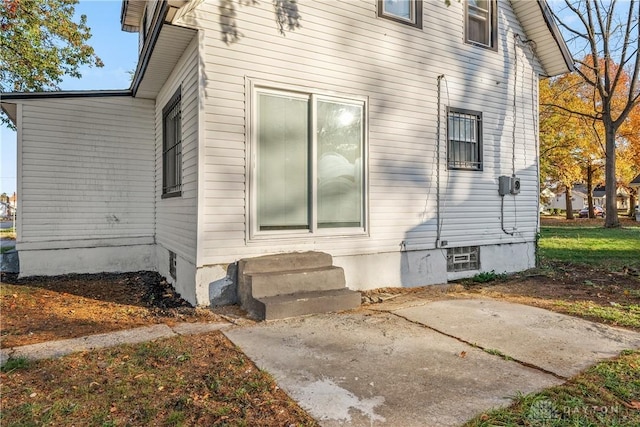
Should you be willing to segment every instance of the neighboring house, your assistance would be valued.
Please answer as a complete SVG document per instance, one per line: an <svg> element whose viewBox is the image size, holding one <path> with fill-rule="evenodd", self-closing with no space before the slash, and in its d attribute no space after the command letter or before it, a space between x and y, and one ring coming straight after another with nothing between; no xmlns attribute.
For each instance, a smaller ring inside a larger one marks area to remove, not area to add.
<svg viewBox="0 0 640 427"><path fill-rule="evenodd" d="M572 211L577 211L588 205L588 200L585 186L575 185L571 191ZM566 191L561 191L563 192L556 193L554 197L550 199L547 205L547 209L557 209L566 210Z"/></svg>
<svg viewBox="0 0 640 427"><path fill-rule="evenodd" d="M555 198L556 196L554 192L548 188L545 188L540 191L540 195L539 212L542 213L547 213L546 211L548 210L551 203Z"/></svg>
<svg viewBox="0 0 640 427"><path fill-rule="evenodd" d="M0 218L12 218L16 210L17 203L17 196L15 191L12 196L7 196L3 192L3 194L0 198Z"/></svg>
<svg viewBox="0 0 640 427"><path fill-rule="evenodd" d="M601 185L594 187L592 194L594 206L595 205L605 207L606 191L605 187Z"/></svg>
<svg viewBox="0 0 640 427"><path fill-rule="evenodd" d="M353 289L434 284L487 271L518 271L534 266L538 218L538 76L552 76L571 70L570 56L544 1L431 2L359 0L301 0L284 7L281 23L297 29L278 34L272 1L228 9L237 2L201 1L123 1L122 29L140 33L140 59L130 90L2 94L2 106L17 126L19 169L18 249L22 276L76 272L158 270L186 300L199 305L217 304L224 289L234 284L236 261L260 255L314 250L332 254L335 265L345 268L347 286Z"/></svg>
<svg viewBox="0 0 640 427"><path fill-rule="evenodd" d="M629 191L623 187L619 186L616 195L617 200L616 205L618 210L627 210L629 206ZM594 205L605 206L606 196L606 186L597 186L593 191Z"/></svg>

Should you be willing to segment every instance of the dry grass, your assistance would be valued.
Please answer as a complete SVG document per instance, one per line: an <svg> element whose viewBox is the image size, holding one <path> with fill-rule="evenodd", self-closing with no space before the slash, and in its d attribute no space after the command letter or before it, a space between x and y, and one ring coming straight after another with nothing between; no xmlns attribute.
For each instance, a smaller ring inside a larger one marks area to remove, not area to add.
<svg viewBox="0 0 640 427"><path fill-rule="evenodd" d="M98 351L75 354L56 360L13 363L14 369L8 364L1 376L2 413L0 423L4 426L46 425L139 426L173 426L192 425L217 426L316 426L316 422L282 391L268 374L257 369L254 364L219 332L204 335L172 338L133 346L128 345Z"/></svg>

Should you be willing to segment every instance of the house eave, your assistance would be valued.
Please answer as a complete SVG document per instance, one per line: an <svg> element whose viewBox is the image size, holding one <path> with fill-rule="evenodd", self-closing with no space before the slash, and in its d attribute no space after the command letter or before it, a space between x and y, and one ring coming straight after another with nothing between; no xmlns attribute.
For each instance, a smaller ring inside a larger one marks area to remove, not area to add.
<svg viewBox="0 0 640 427"><path fill-rule="evenodd" d="M149 34L142 49L137 67L132 81L131 90L134 96L150 98L155 97L184 51L196 34L198 30L171 24L170 17L174 2L165 2L156 9ZM147 73L148 68L155 71L151 74Z"/></svg>
<svg viewBox="0 0 640 427"><path fill-rule="evenodd" d="M121 10L121 16L120 18L122 30L128 32L139 32L139 25L147 2L143 0L123 0Z"/></svg>
<svg viewBox="0 0 640 427"><path fill-rule="evenodd" d="M43 99L60 98L100 97L125 96L131 96L132 94L131 90L127 89L123 90L87 90L65 91L32 92L15 92L1 93L0 98L2 101L17 100Z"/></svg>
<svg viewBox="0 0 640 427"><path fill-rule="evenodd" d="M38 92L16 92L0 93L0 107L7 115L13 124L17 125L17 109L16 105L21 101L72 98L121 97L128 96L132 96L132 90L78 90L76 91L60 91Z"/></svg>
<svg viewBox="0 0 640 427"><path fill-rule="evenodd" d="M553 15L548 5L546 0L538 0L538 4L540 8L548 28L551 33L562 56L567 67L567 72L571 72L575 70L574 62L572 56L560 31L554 20Z"/></svg>
<svg viewBox="0 0 640 427"><path fill-rule="evenodd" d="M535 3L527 0L511 0L512 7L528 39L534 41L536 54L544 71L543 74L549 77L566 73L574 70L574 66L572 57L559 29L554 20L553 15L546 1L547 0L537 0Z"/></svg>
<svg viewBox="0 0 640 427"><path fill-rule="evenodd" d="M140 29L140 23L148 0L122 0L121 15L120 19L122 30L128 32L138 32ZM189 2L189 0L158 0L162 2L161 7L168 6L168 19L172 20L175 15L180 8Z"/></svg>

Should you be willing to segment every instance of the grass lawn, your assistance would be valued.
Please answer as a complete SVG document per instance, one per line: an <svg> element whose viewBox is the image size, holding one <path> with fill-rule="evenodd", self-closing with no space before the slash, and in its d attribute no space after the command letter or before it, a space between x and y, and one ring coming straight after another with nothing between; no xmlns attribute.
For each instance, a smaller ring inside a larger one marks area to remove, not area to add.
<svg viewBox="0 0 640 427"><path fill-rule="evenodd" d="M640 351L626 351L619 358L598 364L560 386L549 388L539 393L517 396L513 405L507 408L499 409L479 415L465 424L466 427L513 426L564 426L568 427L579 426L640 426Z"/></svg>
<svg viewBox="0 0 640 427"><path fill-rule="evenodd" d="M629 228L607 229L600 226L587 226L583 227L577 226L543 226L541 230L541 237L539 243L540 254L543 260L552 260L558 262L565 262L589 264L609 269L618 270L624 267L631 267L636 268L640 267L640 227Z"/></svg>

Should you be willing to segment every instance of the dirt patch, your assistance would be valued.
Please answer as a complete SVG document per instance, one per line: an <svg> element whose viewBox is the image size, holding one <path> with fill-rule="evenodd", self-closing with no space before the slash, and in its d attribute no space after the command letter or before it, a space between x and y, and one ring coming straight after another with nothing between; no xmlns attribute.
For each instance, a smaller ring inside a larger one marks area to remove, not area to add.
<svg viewBox="0 0 640 427"><path fill-rule="evenodd" d="M545 216L540 218L541 225L546 226L576 226L578 227L591 226L595 227L604 225L605 220L602 218L578 218L577 214L574 220L568 220L563 216ZM619 221L622 227L640 227L640 222L636 221L634 217L623 216L619 214Z"/></svg>
<svg viewBox="0 0 640 427"><path fill-rule="evenodd" d="M624 269L619 272L609 272L583 265L566 263L548 262L544 267L510 275L496 275L494 280L484 283L479 283L471 279L462 280L456 283L407 289L403 288L386 288L363 292L363 301L367 307L373 304L383 303L386 307L392 309L394 305L402 305L413 300L432 301L445 299L486 297L535 306L616 326L621 326L640 331L640 278L636 269Z"/></svg>
<svg viewBox="0 0 640 427"><path fill-rule="evenodd" d="M553 263L542 269L535 269L511 276L505 281L500 280L484 284L479 284L468 281L463 282L465 290L458 293L473 296L483 296L532 305L557 311L616 326L621 326L640 331L640 279L636 270L626 269L620 272L608 272L582 265Z"/></svg>
<svg viewBox="0 0 640 427"><path fill-rule="evenodd" d="M0 292L0 310L2 314L2 323L0 327L0 346L4 348L107 332L160 323L172 324L177 322L222 321L222 317L206 309L193 308L177 294L161 276L153 272L137 272L118 274L73 275L50 277L34 277L19 279L13 274L2 274Z"/></svg>

